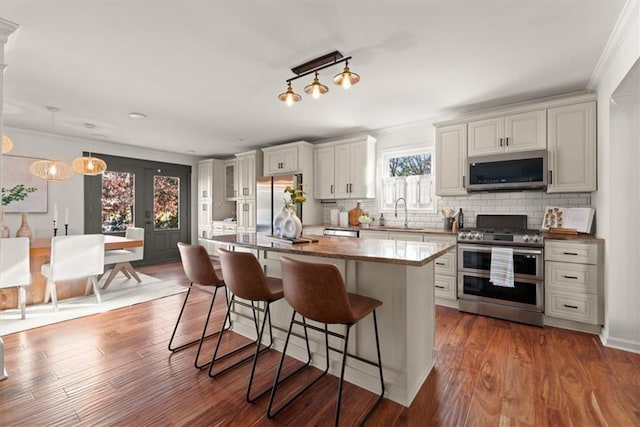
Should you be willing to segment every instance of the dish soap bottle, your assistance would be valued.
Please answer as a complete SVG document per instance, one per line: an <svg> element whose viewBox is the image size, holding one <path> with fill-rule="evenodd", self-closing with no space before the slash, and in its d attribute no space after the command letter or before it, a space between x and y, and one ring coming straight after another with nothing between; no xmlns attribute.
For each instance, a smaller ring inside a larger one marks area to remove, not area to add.
<svg viewBox="0 0 640 427"><path fill-rule="evenodd" d="M462 210L462 208L460 208L457 218L458 229L463 229L464 227L464 216Z"/></svg>
<svg viewBox="0 0 640 427"><path fill-rule="evenodd" d="M384 213L381 213L379 221L379 226L384 226L385 224L385 220L383 214Z"/></svg>

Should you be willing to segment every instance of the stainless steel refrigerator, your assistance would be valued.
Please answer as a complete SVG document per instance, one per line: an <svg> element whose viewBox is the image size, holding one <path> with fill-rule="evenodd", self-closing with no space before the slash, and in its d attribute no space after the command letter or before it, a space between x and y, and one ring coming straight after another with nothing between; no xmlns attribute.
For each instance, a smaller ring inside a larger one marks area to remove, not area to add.
<svg viewBox="0 0 640 427"><path fill-rule="evenodd" d="M299 188L302 182L302 174L293 174L289 175L267 176L258 178L257 182L256 205L256 213L257 217L256 230L259 233L273 234L273 219L275 215L281 211L285 204L285 199L289 200L289 194L284 192L286 187ZM301 220L303 220L302 211L302 204L296 204L296 213Z"/></svg>

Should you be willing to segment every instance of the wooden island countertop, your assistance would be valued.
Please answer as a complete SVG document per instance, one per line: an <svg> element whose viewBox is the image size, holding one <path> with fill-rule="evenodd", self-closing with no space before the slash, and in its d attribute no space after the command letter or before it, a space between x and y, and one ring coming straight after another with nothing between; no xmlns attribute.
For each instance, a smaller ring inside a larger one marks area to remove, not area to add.
<svg viewBox="0 0 640 427"><path fill-rule="evenodd" d="M333 264L338 268L348 291L379 299L383 304L377 310L379 334L385 384L385 397L406 406L410 405L434 366L435 286L435 260L456 245L451 243L431 243L312 235L318 242L293 244L270 240L264 234L240 233L233 235L213 236L210 241L214 247L227 247L236 251L246 251L254 253L267 276L281 277L281 258L285 256L310 262ZM375 393L379 393L379 379L375 369L360 360L349 358L346 368L346 380ZM368 360L374 360L376 353L370 318L353 327L354 340L349 344L351 353ZM274 349L282 349L292 311L284 299L273 303L270 307L274 338ZM255 339L255 326L250 313L240 306L233 308L232 327L235 332ZM312 364L324 367L324 337L316 333L309 336L312 343ZM297 330L297 336L291 337L287 354L303 361L306 353L302 330ZM337 375L341 363L339 354L331 352L330 372ZM329 330L342 333L343 325L330 325Z"/></svg>
<svg viewBox="0 0 640 427"><path fill-rule="evenodd" d="M429 243L409 241L400 241L319 236L311 236L319 242L294 244L276 242L261 234L251 233L240 233L233 235L222 235L210 237L212 241L253 249L312 256L347 260L418 266L423 266L444 254L456 245L444 243Z"/></svg>

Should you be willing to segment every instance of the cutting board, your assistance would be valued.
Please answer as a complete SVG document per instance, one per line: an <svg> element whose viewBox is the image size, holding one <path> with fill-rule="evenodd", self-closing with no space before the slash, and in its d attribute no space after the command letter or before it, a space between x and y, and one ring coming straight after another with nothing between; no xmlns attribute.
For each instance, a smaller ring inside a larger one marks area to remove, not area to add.
<svg viewBox="0 0 640 427"><path fill-rule="evenodd" d="M360 207L360 203L358 202L355 208L354 208L350 210L348 215L349 221L349 225L354 226L360 225L359 218L363 213L362 209Z"/></svg>

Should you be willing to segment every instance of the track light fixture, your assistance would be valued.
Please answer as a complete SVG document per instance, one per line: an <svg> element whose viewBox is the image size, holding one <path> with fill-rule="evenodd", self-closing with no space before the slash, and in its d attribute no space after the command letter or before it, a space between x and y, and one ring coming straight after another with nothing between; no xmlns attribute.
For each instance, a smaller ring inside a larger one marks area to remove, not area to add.
<svg viewBox="0 0 640 427"><path fill-rule="evenodd" d="M312 83L304 88L304 92L312 95L315 100L330 90L320 82L318 72L324 69L344 62L345 66L342 72L333 78L334 83L342 86L345 90L360 81L360 76L349 69L348 62L352 57L344 57L338 50L314 59L291 69L296 76L286 80L287 86L287 90L278 96L278 100L286 102L289 107L294 103L301 101L302 97L292 89L291 82L297 79L311 74L315 74Z"/></svg>
<svg viewBox="0 0 640 427"><path fill-rule="evenodd" d="M278 97L279 100L285 102L288 106L292 106L294 102L298 102L301 101L302 97L298 94L294 92L291 86L291 82L288 82L288 86L286 92L280 94Z"/></svg>

